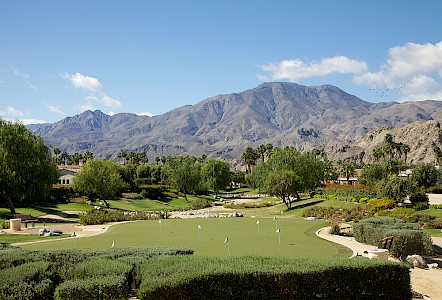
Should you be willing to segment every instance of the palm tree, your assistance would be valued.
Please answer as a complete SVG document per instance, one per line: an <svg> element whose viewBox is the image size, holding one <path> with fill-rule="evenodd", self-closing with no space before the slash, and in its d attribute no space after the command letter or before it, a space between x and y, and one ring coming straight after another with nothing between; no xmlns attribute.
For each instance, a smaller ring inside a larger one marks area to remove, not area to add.
<svg viewBox="0 0 442 300"><path fill-rule="evenodd" d="M244 151L241 156L241 159L245 162L247 166L246 173L251 173L251 166L254 165L255 165L257 156L255 150L252 149L254 148L248 147L244 150Z"/></svg>
<svg viewBox="0 0 442 300"><path fill-rule="evenodd" d="M126 151L125 151L121 149L119 153L118 151L117 157L123 159L123 164L127 163L126 162L126 159L127 155Z"/></svg>
<svg viewBox="0 0 442 300"><path fill-rule="evenodd" d="M60 158L63 163L63 165L66 165L67 163L68 157L69 159L69 155L65 150L63 153L62 151Z"/></svg>
<svg viewBox="0 0 442 300"><path fill-rule="evenodd" d="M89 151L87 151L83 154L83 158L82 162L85 163L89 160L92 160L93 158L93 153Z"/></svg>
<svg viewBox="0 0 442 300"><path fill-rule="evenodd" d="M267 150L267 149L265 145L261 144L255 151L257 157L261 157L263 162L264 162L265 158L265 154Z"/></svg>
<svg viewBox="0 0 442 300"><path fill-rule="evenodd" d="M59 148L58 149L57 147L53 149L54 155L55 153L56 160L56 164L59 165L60 163L58 156L61 152Z"/></svg>
<svg viewBox="0 0 442 300"><path fill-rule="evenodd" d="M340 167L340 173L346 176L347 183L349 183L349 178L354 175L355 169L356 169L356 165L352 162L345 162L347 163L343 163Z"/></svg>
<svg viewBox="0 0 442 300"><path fill-rule="evenodd" d="M410 146L406 144L402 144L401 147L401 151L404 155L404 162L406 165L408 153L410 152Z"/></svg>
<svg viewBox="0 0 442 300"><path fill-rule="evenodd" d="M143 164L148 163L148 159L146 154L147 153L143 151L139 153L138 152L136 156L137 160L138 163L142 163Z"/></svg>
<svg viewBox="0 0 442 300"><path fill-rule="evenodd" d="M160 157L156 156L155 159L156 164L159 164L160 160L161 161Z"/></svg>
<svg viewBox="0 0 442 300"><path fill-rule="evenodd" d="M274 148L272 144L270 143L269 142L266 146L266 151L268 159L271 158L273 151Z"/></svg>

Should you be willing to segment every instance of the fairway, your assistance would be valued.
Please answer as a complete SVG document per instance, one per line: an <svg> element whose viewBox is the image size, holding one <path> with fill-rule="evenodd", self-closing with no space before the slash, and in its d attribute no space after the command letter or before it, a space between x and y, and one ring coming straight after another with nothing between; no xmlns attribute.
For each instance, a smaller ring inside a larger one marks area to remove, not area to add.
<svg viewBox="0 0 442 300"><path fill-rule="evenodd" d="M348 257L352 254L351 250L341 246L321 239L315 236L315 230L328 225L323 221L309 221L298 219L289 219L221 218L211 219L171 219L165 220L141 221L112 225L107 232L97 236L81 238L71 238L62 240L31 244L22 246L23 248L32 250L43 249L77 248L86 249L109 249L114 241L115 247L138 246L181 246L193 249L196 255L221 256L228 256L230 251L230 256L247 255L275 256L310 257L322 258L339 256ZM226 236L229 242L225 243ZM280 233L275 232L280 228Z"/></svg>

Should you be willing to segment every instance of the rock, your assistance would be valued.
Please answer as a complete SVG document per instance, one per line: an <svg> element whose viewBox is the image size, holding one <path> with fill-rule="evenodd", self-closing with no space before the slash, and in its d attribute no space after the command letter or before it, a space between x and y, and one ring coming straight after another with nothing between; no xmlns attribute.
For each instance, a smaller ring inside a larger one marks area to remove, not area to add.
<svg viewBox="0 0 442 300"><path fill-rule="evenodd" d="M430 263L432 264L428 264L428 267L431 269L439 269L439 267L437 263Z"/></svg>
<svg viewBox="0 0 442 300"><path fill-rule="evenodd" d="M55 233L60 235L64 233L60 230L58 229L54 229L50 231L53 233Z"/></svg>
<svg viewBox="0 0 442 300"><path fill-rule="evenodd" d="M425 269L429 267L428 266L425 260L419 255L415 255L417 254L413 255L408 255L406 259L408 263L414 267Z"/></svg>
<svg viewBox="0 0 442 300"><path fill-rule="evenodd" d="M46 229L41 229L38 231L38 235L41 236L45 235L46 232L47 234L48 230Z"/></svg>
<svg viewBox="0 0 442 300"><path fill-rule="evenodd" d="M61 234L60 233L51 231L50 233L49 231L49 236L60 236Z"/></svg>
<svg viewBox="0 0 442 300"><path fill-rule="evenodd" d="M313 217L307 217L306 220L314 220L317 218Z"/></svg>
<svg viewBox="0 0 442 300"><path fill-rule="evenodd" d="M234 217L243 217L243 214L239 212L234 212L229 216Z"/></svg>

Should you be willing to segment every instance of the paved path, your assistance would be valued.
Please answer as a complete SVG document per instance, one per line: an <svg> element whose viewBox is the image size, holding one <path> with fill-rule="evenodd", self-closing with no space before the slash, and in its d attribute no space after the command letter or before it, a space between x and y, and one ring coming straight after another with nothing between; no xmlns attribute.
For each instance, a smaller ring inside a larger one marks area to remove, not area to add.
<svg viewBox="0 0 442 300"><path fill-rule="evenodd" d="M425 269L414 268L410 269L411 273L411 281L412 289L416 292L424 295L424 299L433 299L442 300L442 269ZM316 235L322 238L350 248L353 252L353 257L357 254L367 257L363 252L369 249L375 249L375 246L368 245L357 242L354 238L332 235L329 233L330 227L320 229L316 233ZM433 243L442 246L442 238L433 238Z"/></svg>

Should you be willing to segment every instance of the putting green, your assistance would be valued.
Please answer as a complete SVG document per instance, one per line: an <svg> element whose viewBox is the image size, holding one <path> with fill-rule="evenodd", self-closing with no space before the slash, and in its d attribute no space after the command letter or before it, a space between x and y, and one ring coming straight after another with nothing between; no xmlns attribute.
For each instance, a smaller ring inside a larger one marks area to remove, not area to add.
<svg viewBox="0 0 442 300"><path fill-rule="evenodd" d="M238 255L313 257L321 258L342 256L347 257L351 256L351 249L326 241L315 236L315 230L328 225L323 221L308 221L300 219L278 219L264 218L260 219L250 218L215 218L211 219L176 219L160 220L131 222L111 226L107 232L96 236L80 238L71 238L63 240L31 244L22 246L23 248L32 250L43 249L79 248L84 249L109 249L114 241L115 247L136 246L181 246L193 249L196 255L221 256ZM227 236L229 243L224 243ZM280 232L276 233L279 227Z"/></svg>

